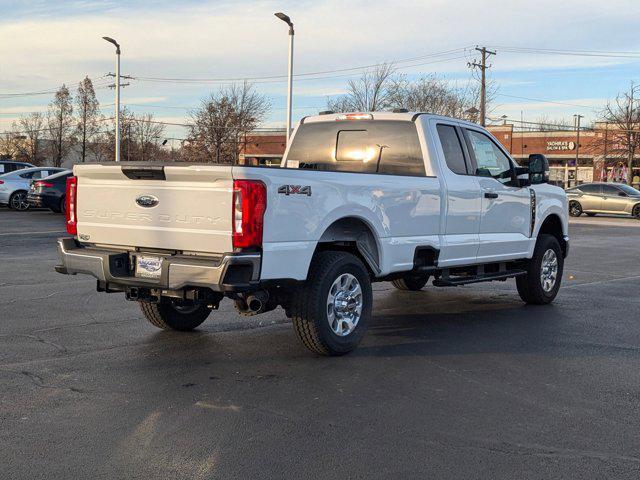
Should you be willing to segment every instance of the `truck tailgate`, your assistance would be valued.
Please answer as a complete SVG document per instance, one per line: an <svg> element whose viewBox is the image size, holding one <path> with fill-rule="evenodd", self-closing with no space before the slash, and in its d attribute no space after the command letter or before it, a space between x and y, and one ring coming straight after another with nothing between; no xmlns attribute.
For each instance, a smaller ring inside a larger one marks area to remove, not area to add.
<svg viewBox="0 0 640 480"><path fill-rule="evenodd" d="M82 241L97 244L175 250L204 253L222 253L232 251L232 196L233 184L231 167L206 165L137 166L122 164L108 164L79 165L74 168L74 174L78 177L77 194L77 223L78 238Z"/></svg>

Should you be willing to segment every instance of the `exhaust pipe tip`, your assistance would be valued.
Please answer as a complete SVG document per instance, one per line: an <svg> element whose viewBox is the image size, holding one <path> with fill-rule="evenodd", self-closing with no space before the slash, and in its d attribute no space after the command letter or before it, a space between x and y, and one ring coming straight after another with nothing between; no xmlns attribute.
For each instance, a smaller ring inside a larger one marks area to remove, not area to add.
<svg viewBox="0 0 640 480"><path fill-rule="evenodd" d="M249 309L253 312L258 313L262 310L264 306L264 302L261 299L254 296L250 296L247 300L247 305Z"/></svg>
<svg viewBox="0 0 640 480"><path fill-rule="evenodd" d="M269 295L267 291L258 291L248 295L243 298L236 299L236 307L241 314L248 315L254 315L262 313L273 308L268 305Z"/></svg>

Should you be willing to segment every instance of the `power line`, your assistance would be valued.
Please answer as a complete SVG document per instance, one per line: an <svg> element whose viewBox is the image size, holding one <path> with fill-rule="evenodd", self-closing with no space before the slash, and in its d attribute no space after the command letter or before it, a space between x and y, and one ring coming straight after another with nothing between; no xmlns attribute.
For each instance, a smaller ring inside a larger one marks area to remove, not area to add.
<svg viewBox="0 0 640 480"><path fill-rule="evenodd" d="M572 56L597 57L620 58L640 59L640 52L603 51L587 50L552 49L544 48L518 47L502 46L491 46L504 52L515 53L520 53L543 54L549 55Z"/></svg>
<svg viewBox="0 0 640 480"><path fill-rule="evenodd" d="M500 96L504 97L520 99L539 102L543 103L547 103L560 105L569 106L588 109L593 110L593 107L582 105L555 101L535 98L519 96L511 95L500 93L496 93L496 96Z"/></svg>
<svg viewBox="0 0 640 480"><path fill-rule="evenodd" d="M386 64L397 64L410 63L430 58L450 55L454 53L461 53L466 51L471 47L467 46L465 47L408 58L392 60L387 62L380 62L373 64L329 70L300 73L293 75L297 78L355 71L359 71L382 66ZM286 80L288 75L273 75L271 76L253 76L255 77L244 76L221 78L185 78L155 77L135 76L136 79L147 81L154 81L174 83L223 83L243 81L256 82L260 82L264 80Z"/></svg>

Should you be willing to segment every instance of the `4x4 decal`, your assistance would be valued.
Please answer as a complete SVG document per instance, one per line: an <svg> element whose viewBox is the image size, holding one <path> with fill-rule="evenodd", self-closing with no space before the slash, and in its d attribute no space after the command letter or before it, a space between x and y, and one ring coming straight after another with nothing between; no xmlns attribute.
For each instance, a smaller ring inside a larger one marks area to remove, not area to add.
<svg viewBox="0 0 640 480"><path fill-rule="evenodd" d="M297 194L311 196L311 186L289 185L283 185L278 188L278 193L286 195L293 195Z"/></svg>

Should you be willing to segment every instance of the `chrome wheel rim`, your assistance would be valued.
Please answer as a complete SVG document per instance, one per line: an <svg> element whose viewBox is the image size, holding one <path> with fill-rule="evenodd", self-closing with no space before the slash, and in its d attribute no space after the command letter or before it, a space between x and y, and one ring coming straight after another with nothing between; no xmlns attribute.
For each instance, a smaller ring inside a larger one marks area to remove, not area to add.
<svg viewBox="0 0 640 480"><path fill-rule="evenodd" d="M572 203L570 206L570 214L573 216L578 216L581 212L581 210L578 204L576 203Z"/></svg>
<svg viewBox="0 0 640 480"><path fill-rule="evenodd" d="M540 275L542 287L545 292L550 292L554 287L556 283L558 271L558 259L554 250L548 249L544 254L542 258L541 274Z"/></svg>
<svg viewBox="0 0 640 480"><path fill-rule="evenodd" d="M24 210L28 209L29 205L27 199L27 195L23 193L18 193L13 196L11 200L11 207L17 210Z"/></svg>
<svg viewBox="0 0 640 480"><path fill-rule="evenodd" d="M338 276L329 289L327 300L327 319L330 327L335 334L342 337L346 336L353 332L361 318L363 302L363 297L361 285L355 276L349 273L345 273Z"/></svg>

